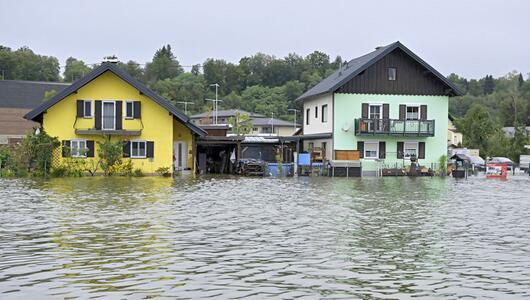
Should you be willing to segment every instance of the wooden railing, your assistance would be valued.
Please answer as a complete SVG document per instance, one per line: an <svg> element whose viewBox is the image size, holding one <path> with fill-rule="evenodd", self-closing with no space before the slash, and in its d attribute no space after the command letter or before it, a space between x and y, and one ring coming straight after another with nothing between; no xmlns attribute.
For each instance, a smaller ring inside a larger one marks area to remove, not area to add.
<svg viewBox="0 0 530 300"><path fill-rule="evenodd" d="M435 128L435 120L410 120L388 119L378 119L360 118L355 120L355 135L391 135L414 136L434 136Z"/></svg>

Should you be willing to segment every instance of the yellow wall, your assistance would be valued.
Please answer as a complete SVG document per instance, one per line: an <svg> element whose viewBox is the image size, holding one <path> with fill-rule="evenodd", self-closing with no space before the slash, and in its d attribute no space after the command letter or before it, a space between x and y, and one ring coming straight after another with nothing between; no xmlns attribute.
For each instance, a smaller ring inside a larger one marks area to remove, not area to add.
<svg viewBox="0 0 530 300"><path fill-rule="evenodd" d="M173 140L176 141L186 141L188 146L188 152L187 167L191 169L193 168L192 144L193 141L191 131L181 123L175 120L173 122Z"/></svg>
<svg viewBox="0 0 530 300"><path fill-rule="evenodd" d="M139 140L154 141L154 158L131 158L134 169L139 168L145 173L154 173L158 167L169 167L172 171L173 155L173 138L180 136L191 139L191 131L185 126L174 120L173 116L164 108L149 98L140 94L138 90L109 71L107 71L78 90L78 94L73 94L65 98L53 106L43 116L43 128L49 135L57 137L61 140L83 139L95 141L95 159L99 158L97 141L102 141L105 137L101 135L76 135L75 129L89 129L94 128L94 118L76 118L76 100L92 100L92 114L94 116L95 100L105 100L122 101L124 117L125 113L125 101L129 100L136 101L141 101L141 120L130 120L123 118L123 130L142 130L141 135L126 137L112 136L112 141L123 140ZM188 146L191 151L192 145L191 141ZM62 160L57 158L56 163Z"/></svg>

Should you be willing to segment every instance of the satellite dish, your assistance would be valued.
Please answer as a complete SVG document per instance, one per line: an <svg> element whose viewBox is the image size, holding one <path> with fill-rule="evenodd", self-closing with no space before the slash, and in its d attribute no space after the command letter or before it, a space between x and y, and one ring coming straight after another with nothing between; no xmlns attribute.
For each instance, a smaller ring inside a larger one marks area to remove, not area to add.
<svg viewBox="0 0 530 300"><path fill-rule="evenodd" d="M351 126L349 122L344 122L341 128L342 130L346 132L349 131Z"/></svg>

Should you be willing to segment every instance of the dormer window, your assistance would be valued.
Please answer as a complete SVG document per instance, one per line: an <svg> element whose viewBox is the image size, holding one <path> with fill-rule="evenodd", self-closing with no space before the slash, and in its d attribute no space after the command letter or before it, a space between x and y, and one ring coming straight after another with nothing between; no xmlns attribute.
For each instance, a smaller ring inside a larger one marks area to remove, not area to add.
<svg viewBox="0 0 530 300"><path fill-rule="evenodd" d="M397 77L397 69L395 68L388 68L388 80L393 81L395 81Z"/></svg>

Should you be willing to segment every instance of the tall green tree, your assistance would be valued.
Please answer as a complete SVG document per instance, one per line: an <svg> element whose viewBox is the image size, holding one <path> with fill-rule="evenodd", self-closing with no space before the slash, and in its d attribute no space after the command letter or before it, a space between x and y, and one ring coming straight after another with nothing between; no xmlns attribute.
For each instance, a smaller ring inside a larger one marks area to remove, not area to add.
<svg viewBox="0 0 530 300"><path fill-rule="evenodd" d="M144 70L139 63L136 62L132 60L130 60L125 63L119 62L118 65L120 68L136 79L142 82L144 82Z"/></svg>
<svg viewBox="0 0 530 300"><path fill-rule="evenodd" d="M69 57L66 61L65 69L63 73L63 75L64 81L69 82L73 82L81 78L87 74L91 71L91 68L86 65L83 61L72 57Z"/></svg>
<svg viewBox="0 0 530 300"><path fill-rule="evenodd" d="M482 155L488 155L488 141L490 137L500 130L496 123L492 119L488 111L482 106L474 103L467 112L464 118L456 120L456 125L459 131L463 132L464 139L463 143L465 147L481 149Z"/></svg>
<svg viewBox="0 0 530 300"><path fill-rule="evenodd" d="M206 105L204 101L205 95L205 82L202 75L194 75L190 73L184 73L178 76L157 81L152 87L154 91L163 97L173 102L176 106L181 108L184 112L184 107L179 102L194 102L188 105L188 113L195 113L202 112Z"/></svg>
<svg viewBox="0 0 530 300"><path fill-rule="evenodd" d="M176 77L184 72L184 71L179 62L175 57L173 53L170 45L168 44L155 52L154 56L151 62L147 63L145 69L145 73L146 81L150 84L154 84L156 81Z"/></svg>
<svg viewBox="0 0 530 300"><path fill-rule="evenodd" d="M484 79L484 94L487 95L488 95L494 92L495 88L494 80L492 75L486 75L486 76Z"/></svg>

